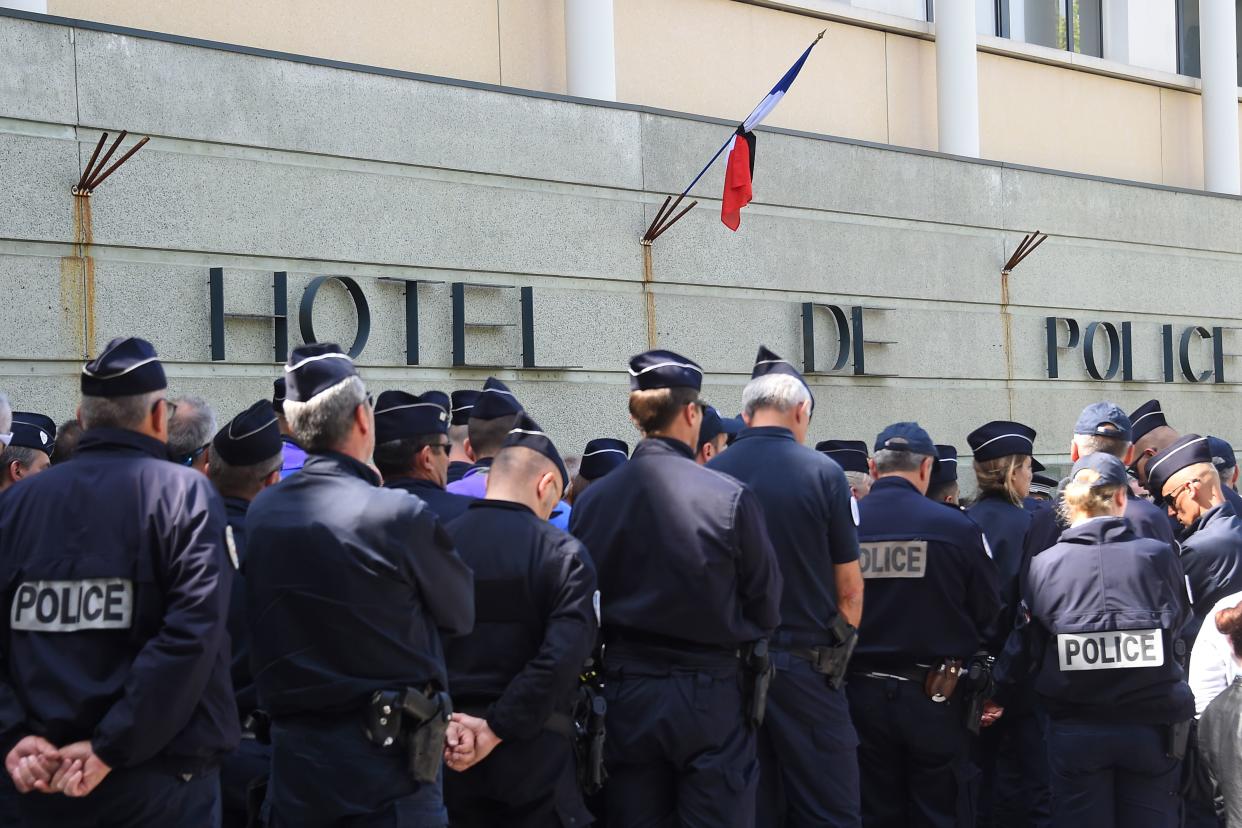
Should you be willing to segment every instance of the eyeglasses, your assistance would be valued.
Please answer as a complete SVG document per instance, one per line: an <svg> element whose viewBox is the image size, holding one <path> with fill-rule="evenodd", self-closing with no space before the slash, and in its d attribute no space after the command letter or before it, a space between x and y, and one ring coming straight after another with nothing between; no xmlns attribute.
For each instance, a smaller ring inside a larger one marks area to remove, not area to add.
<svg viewBox="0 0 1242 828"><path fill-rule="evenodd" d="M166 418L171 419L179 406L169 398L165 398L160 400L156 400L152 405L151 409L151 413L153 413L158 405L162 402L166 405Z"/></svg>
<svg viewBox="0 0 1242 828"><path fill-rule="evenodd" d="M1187 481L1176 488L1173 492L1162 497L1162 502L1165 507L1172 510L1176 510L1178 501L1181 495L1191 484L1200 482L1200 479L1196 478Z"/></svg>
<svg viewBox="0 0 1242 828"><path fill-rule="evenodd" d="M189 454L184 456L180 460L180 464L189 467L210 447L210 442L201 446Z"/></svg>

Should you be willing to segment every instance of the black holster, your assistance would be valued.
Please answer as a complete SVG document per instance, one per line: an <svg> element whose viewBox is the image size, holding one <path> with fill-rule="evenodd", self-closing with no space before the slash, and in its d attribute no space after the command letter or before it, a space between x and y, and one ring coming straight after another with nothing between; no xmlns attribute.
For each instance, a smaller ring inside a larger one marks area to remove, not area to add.
<svg viewBox="0 0 1242 828"><path fill-rule="evenodd" d="M984 703L991 698L996 689L992 676L992 670L996 658L981 650L972 657L966 674L965 723L968 730L975 735L979 735Z"/></svg>
<svg viewBox="0 0 1242 828"><path fill-rule="evenodd" d="M578 781L583 793L589 796L601 791L607 776L604 766L605 722L607 705L598 688L590 683L583 683L579 688L573 716L575 733L573 742L577 763Z"/></svg>
<svg viewBox="0 0 1242 828"><path fill-rule="evenodd" d="M411 688L400 691L375 691L366 709L366 735L371 742L381 747L405 746L409 772L414 781L423 784L431 784L437 780L442 763L446 731L452 711L452 702L447 692L430 690L426 692Z"/></svg>
<svg viewBox="0 0 1242 828"><path fill-rule="evenodd" d="M832 638L832 644L827 646L790 650L791 655L809 661L813 670L825 676L830 687L835 690L841 689L845 682L848 666L858 641L857 629L848 623L839 613L829 626L829 632Z"/></svg>
<svg viewBox="0 0 1242 828"><path fill-rule="evenodd" d="M1191 718L1183 722L1174 723L1166 726L1166 756L1172 759L1181 760L1186 757L1192 729L1195 720Z"/></svg>
<svg viewBox="0 0 1242 828"><path fill-rule="evenodd" d="M768 640L764 638L749 644L743 649L743 668L745 677L746 701L746 722L751 729L757 730L763 723L769 686L775 670L771 660Z"/></svg>

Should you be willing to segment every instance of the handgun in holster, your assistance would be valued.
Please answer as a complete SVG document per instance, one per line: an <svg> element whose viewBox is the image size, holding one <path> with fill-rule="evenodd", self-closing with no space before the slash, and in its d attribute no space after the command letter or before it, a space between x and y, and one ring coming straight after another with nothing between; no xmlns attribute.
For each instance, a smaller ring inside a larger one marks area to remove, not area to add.
<svg viewBox="0 0 1242 828"><path fill-rule="evenodd" d="M975 735L979 734L981 726L981 719L985 702L995 693L995 684L992 677L992 670L996 659L983 650L972 656L966 675L968 691L965 707L965 722L968 730Z"/></svg>
<svg viewBox="0 0 1242 828"><path fill-rule="evenodd" d="M764 638L749 644L743 649L743 667L747 680L747 723L751 729L757 730L763 723L769 686L775 671L770 655L768 639Z"/></svg>
<svg viewBox="0 0 1242 828"><path fill-rule="evenodd" d="M602 688L592 683L582 683L579 688L573 714L575 732L574 747L577 763L579 785L585 795L593 795L602 789L607 776L604 764L605 723L607 704L600 692Z"/></svg>
<svg viewBox="0 0 1242 828"><path fill-rule="evenodd" d="M429 689L425 692L412 688L401 690L380 690L373 694L367 707L365 733L372 743L385 748L405 747L409 772L416 783L430 784L437 780L442 763L446 731L452 711L452 702L448 693Z"/></svg>

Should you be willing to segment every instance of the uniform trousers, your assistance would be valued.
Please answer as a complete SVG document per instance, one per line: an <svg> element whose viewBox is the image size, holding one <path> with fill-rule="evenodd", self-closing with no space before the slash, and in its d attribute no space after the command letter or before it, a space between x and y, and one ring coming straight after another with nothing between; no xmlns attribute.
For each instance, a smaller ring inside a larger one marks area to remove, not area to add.
<svg viewBox="0 0 1242 828"><path fill-rule="evenodd" d="M257 784L262 785L269 775L271 762L271 747L260 743L252 738L243 738L235 751L223 758L220 770L224 828L245 828L248 823L252 796L251 789Z"/></svg>
<svg viewBox="0 0 1242 828"><path fill-rule="evenodd" d="M851 715L861 743L858 751L864 828L974 828L974 810L972 798L976 769L969 760L969 738L959 697L938 704L927 697L920 683L853 675L847 686Z"/></svg>
<svg viewBox="0 0 1242 828"><path fill-rule="evenodd" d="M776 650L771 657L777 669L769 690L764 722L758 733L760 776L756 824L762 828L820 826L855 828L861 824L858 761L858 737L850 718L848 701L843 690L832 690L825 676L813 670L809 662Z"/></svg>
<svg viewBox="0 0 1242 828"><path fill-rule="evenodd" d="M1051 801L1046 737L1047 715L1027 702L1021 710L1008 709L996 724L982 731L978 746L982 773L979 821L980 828L1048 828L1051 824Z"/></svg>
<svg viewBox="0 0 1242 828"><path fill-rule="evenodd" d="M607 703L605 757L608 780L605 788L608 828L675 826L682 828L748 828L754 824L756 791L759 776L755 734L744 721L742 680L737 666L696 669L668 668L627 660L610 651L604 695Z"/></svg>
<svg viewBox="0 0 1242 828"><path fill-rule="evenodd" d="M1049 723L1048 742L1054 813L1053 824L1060 828L1174 828L1179 825L1180 798L1179 791L1181 761L1167 756L1166 727L1154 725L1117 724L1055 719Z"/></svg>
<svg viewBox="0 0 1242 828"><path fill-rule="evenodd" d="M266 808L269 828L443 828L448 822L442 798L440 780L433 784L417 784L409 774L404 747L380 748L364 737L362 715L345 717L309 717L272 722L272 761Z"/></svg>
<svg viewBox="0 0 1242 828"><path fill-rule="evenodd" d="M21 795L18 805L23 825L32 828L189 828L218 828L221 824L221 803L218 771L213 768L199 773L182 775L158 760L141 766L113 770L89 795L79 798L33 793Z"/></svg>
<svg viewBox="0 0 1242 828"><path fill-rule="evenodd" d="M585 826L593 821L584 803L577 779L577 771L573 747L567 736L545 730L533 739L501 742L486 759L464 772L446 771L444 778L444 798L453 828L492 828L499 825L508 828L552 828Z"/></svg>

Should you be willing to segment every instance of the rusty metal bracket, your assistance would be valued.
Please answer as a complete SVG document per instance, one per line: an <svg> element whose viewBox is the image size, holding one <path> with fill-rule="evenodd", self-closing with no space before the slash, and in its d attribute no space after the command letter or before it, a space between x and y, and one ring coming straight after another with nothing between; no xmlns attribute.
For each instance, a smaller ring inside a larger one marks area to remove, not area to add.
<svg viewBox="0 0 1242 828"><path fill-rule="evenodd" d="M96 165L96 161L108 138L108 132L103 132L79 180L72 188L72 193L76 196L89 197L93 191L149 141L149 137L143 137L113 164L107 168L107 164L128 134L123 130L116 138L112 145Z"/></svg>

